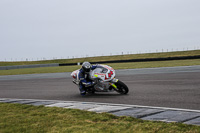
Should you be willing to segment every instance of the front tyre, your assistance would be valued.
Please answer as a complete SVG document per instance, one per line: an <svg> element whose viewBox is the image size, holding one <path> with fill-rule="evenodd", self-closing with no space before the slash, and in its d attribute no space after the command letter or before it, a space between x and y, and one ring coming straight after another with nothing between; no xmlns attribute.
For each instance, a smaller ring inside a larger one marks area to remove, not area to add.
<svg viewBox="0 0 200 133"><path fill-rule="evenodd" d="M114 84L118 87L115 89L118 93L123 94L127 94L129 91L128 87L121 81L119 79L117 83Z"/></svg>

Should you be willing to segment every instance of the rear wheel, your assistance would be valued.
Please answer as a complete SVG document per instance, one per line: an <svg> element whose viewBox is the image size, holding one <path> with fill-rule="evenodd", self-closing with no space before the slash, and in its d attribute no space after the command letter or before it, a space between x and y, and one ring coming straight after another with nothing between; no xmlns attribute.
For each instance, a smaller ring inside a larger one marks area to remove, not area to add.
<svg viewBox="0 0 200 133"><path fill-rule="evenodd" d="M127 94L129 91L128 87L121 81L119 79L117 83L114 84L118 87L115 89L118 93L123 94Z"/></svg>

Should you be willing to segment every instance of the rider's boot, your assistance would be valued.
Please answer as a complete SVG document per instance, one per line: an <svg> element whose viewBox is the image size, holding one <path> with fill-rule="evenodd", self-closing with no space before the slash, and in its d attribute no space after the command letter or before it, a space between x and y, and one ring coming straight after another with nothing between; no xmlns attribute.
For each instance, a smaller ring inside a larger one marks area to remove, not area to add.
<svg viewBox="0 0 200 133"><path fill-rule="evenodd" d="M83 86L81 84L79 87L80 93L82 96L86 95L86 92Z"/></svg>

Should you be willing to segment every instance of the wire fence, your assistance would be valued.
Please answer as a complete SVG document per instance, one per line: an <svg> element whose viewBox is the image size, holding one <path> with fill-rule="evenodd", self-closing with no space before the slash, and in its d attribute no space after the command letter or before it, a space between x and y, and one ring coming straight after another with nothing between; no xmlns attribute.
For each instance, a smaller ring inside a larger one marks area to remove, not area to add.
<svg viewBox="0 0 200 133"><path fill-rule="evenodd" d="M103 53L99 55L94 54L92 55L87 54L85 55L81 55L61 57L50 57L46 58L48 57L32 58L10 58L0 59L3 62L8 62L25 61L40 61L51 60L68 59L83 58L92 57L109 56L123 55L138 54L156 53L172 52L183 51L200 50L200 48L198 45L197 47L189 48L190 47L186 48L180 48L164 49L149 50L141 51L137 51L135 52L131 51L111 53L107 54L109 53L104 53L103 55Z"/></svg>

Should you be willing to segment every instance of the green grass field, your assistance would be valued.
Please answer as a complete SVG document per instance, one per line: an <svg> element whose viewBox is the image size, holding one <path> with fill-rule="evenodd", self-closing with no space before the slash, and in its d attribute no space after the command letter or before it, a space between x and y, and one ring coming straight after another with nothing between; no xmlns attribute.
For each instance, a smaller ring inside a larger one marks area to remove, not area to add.
<svg viewBox="0 0 200 133"><path fill-rule="evenodd" d="M104 61L117 60L139 59L151 58L168 57L192 56L199 55L200 55L200 50L194 50L192 51L187 51L171 52L159 53L139 54L125 55L111 56L91 57L86 58L68 59L53 60L39 61L35 61L15 62L0 62L0 66L24 65L37 64L61 63L74 63L87 61L92 62ZM187 60L167 61L162 61L142 62L122 63L110 63L106 65L109 65L115 69L126 69L143 68L162 67L184 66L200 65L200 59L190 59L192 60ZM46 73L68 72L72 72L72 71L80 68L80 66L64 66L62 67L51 67L31 68L22 69L4 70L0 70L0 75L8 75L27 74Z"/></svg>
<svg viewBox="0 0 200 133"><path fill-rule="evenodd" d="M160 122L146 121L139 119L128 117L118 117L110 114L104 113L97 113L79 110L73 109L68 109L53 107L36 106L16 104L0 103L0 133L21 133L25 132L30 133L41 133L45 132L54 133L60 133L64 132L69 133L73 132L78 133L123 133L134 133L132 132L141 133L158 133L156 132L163 133L200 133L200 126L188 125L183 124L179 123L168 123Z"/></svg>
<svg viewBox="0 0 200 133"><path fill-rule="evenodd" d="M200 55L200 50L194 50L192 51L187 51L171 52L159 53L139 54L125 55L111 56L91 57L86 58L68 59L53 60L39 61L35 61L15 62L0 62L0 66L24 65L37 64L61 63L74 63L87 61L92 62L104 61L117 60L139 59L151 58L168 57L192 56L199 55ZM111 66L115 69L126 69L143 68L162 67L184 66L200 65L200 59L190 59L192 60L187 60L167 61L162 61L142 62L122 63L112 63L106 64ZM68 72L72 72L72 71L80 68L80 66L64 66L62 67L51 67L31 68L22 69L4 70L0 70L0 75L8 75L27 74L46 73Z"/></svg>
<svg viewBox="0 0 200 133"><path fill-rule="evenodd" d="M49 60L39 61L29 61L11 62L0 62L0 66L4 66L21 65L39 64L62 63L74 63L87 61L94 62L103 61L120 60L137 59L153 58L166 57L172 57L187 56L191 56L200 55L200 50L191 50L193 51L188 51L170 52L156 53L138 54L123 55L113 56L108 56L92 57L84 58L66 59Z"/></svg>
<svg viewBox="0 0 200 133"><path fill-rule="evenodd" d="M144 68L162 67L168 67L181 66L185 66L200 65L200 59L195 59L191 60L183 60L165 61L161 61L145 62L121 63L114 63L106 64L111 66L115 69L127 69ZM10 75L27 74L31 74L46 73L50 73L67 72L71 72L75 70L80 68L80 66L75 65L77 66L72 66L48 67L32 68L20 69L4 70L0 70L0 75Z"/></svg>

